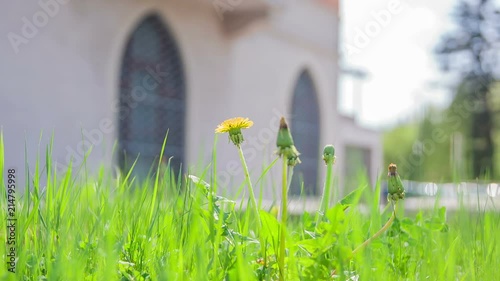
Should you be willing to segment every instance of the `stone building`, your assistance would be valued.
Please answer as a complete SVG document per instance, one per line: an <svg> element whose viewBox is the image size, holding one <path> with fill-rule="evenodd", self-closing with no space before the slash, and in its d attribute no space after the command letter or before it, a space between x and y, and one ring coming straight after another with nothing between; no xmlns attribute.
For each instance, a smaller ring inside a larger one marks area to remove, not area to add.
<svg viewBox="0 0 500 281"><path fill-rule="evenodd" d="M156 160L165 135L169 129L165 157L172 157L172 165L201 170L210 162L215 128L221 121L234 116L250 117L256 125L244 132L247 139L245 149L252 174L257 178L264 164L272 161L279 116L287 116L303 162L294 173L305 182L304 192L312 197L320 193L324 170L320 155L323 145L333 143L337 150L336 174L342 184L343 176L351 170L345 160L353 150L374 181L383 160L379 133L358 127L353 120L337 113L337 94L339 71L339 5L337 0L154 0L150 1L112 0L41 0L37 1L6 1L0 4L0 80L0 120L6 145L5 164L9 167L16 167L23 175L26 149L28 162L33 166L37 151L41 152L43 164L46 146L54 133L53 160L61 171L72 160L76 166L83 163L86 151L92 147L85 164L92 169L100 165L126 167L140 154L136 168L137 174L145 174ZM217 161L220 183L230 189L242 177L236 151L223 136L219 136ZM300 194L299 186L292 186L291 196Z"/></svg>

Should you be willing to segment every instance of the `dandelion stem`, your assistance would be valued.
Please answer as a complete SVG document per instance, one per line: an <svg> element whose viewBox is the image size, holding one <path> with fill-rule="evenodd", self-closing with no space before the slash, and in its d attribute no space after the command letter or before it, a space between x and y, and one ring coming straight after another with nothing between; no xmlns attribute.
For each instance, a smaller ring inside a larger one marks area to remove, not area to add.
<svg viewBox="0 0 500 281"><path fill-rule="evenodd" d="M283 165L282 188L282 195L281 202L282 200L281 215L280 241L279 245L280 247L279 251L278 266L279 264L280 281L285 281L285 251L286 233L287 211L287 197L288 187L287 180L288 160L283 157Z"/></svg>
<svg viewBox="0 0 500 281"><path fill-rule="evenodd" d="M325 182L324 187L321 204L320 206L320 210L317 214L316 221L316 225L319 225L320 219L321 221L322 216L324 216L329 207L330 203L331 195L332 177L333 171L333 161L329 161L328 163L327 161L327 169Z"/></svg>
<svg viewBox="0 0 500 281"><path fill-rule="evenodd" d="M240 158L244 171L245 177L247 184L249 192L250 200L252 205L251 207L254 213L255 217L257 221L257 227L259 231L261 227L261 222L256 199L254 194L253 187L249 173L247 164L242 150L240 145L237 145Z"/></svg>
<svg viewBox="0 0 500 281"><path fill-rule="evenodd" d="M384 226L376 233L371 237L364 242L355 249L352 251L351 256L352 257L357 253L363 249L370 243L386 231L392 224L396 216L397 203L394 203L394 207L393 212L391 216Z"/></svg>
<svg viewBox="0 0 500 281"><path fill-rule="evenodd" d="M381 214L385 214L387 210L388 210L391 205L390 201L387 205L386 203L386 205L382 211Z"/></svg>

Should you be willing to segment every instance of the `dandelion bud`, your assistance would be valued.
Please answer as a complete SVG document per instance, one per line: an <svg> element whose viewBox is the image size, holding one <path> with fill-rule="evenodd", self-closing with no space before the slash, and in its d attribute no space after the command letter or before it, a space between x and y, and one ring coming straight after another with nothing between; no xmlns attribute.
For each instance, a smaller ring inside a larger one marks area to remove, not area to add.
<svg viewBox="0 0 500 281"><path fill-rule="evenodd" d="M325 162L325 164L334 163L335 161L335 149L333 145L327 145L324 147L323 154L323 159Z"/></svg>
<svg viewBox="0 0 500 281"><path fill-rule="evenodd" d="M277 145L280 148L284 148L289 147L294 145L293 139L291 135L290 131L284 117L281 117L280 122L280 127L278 132Z"/></svg>
<svg viewBox="0 0 500 281"><path fill-rule="evenodd" d="M397 167L396 164L391 163L389 166L388 171L388 199L389 201L393 201L395 202L401 199L404 199L405 195L404 187L397 171Z"/></svg>
<svg viewBox="0 0 500 281"><path fill-rule="evenodd" d="M280 121L280 127L278 132L277 143L278 150L277 153L279 156L287 159L288 166L295 166L301 162L299 158L300 153L299 152L294 145L293 139L287 124L283 116Z"/></svg>
<svg viewBox="0 0 500 281"><path fill-rule="evenodd" d="M296 146L292 146L292 151L287 158L288 160L288 166L296 166L296 165L301 163L301 162L298 156L300 154L295 147Z"/></svg>

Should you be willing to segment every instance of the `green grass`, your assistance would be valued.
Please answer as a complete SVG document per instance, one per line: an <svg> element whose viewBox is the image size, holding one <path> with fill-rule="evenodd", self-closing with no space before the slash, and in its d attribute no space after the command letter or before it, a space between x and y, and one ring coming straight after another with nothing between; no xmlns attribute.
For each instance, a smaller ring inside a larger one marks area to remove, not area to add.
<svg viewBox="0 0 500 281"><path fill-rule="evenodd" d="M6 270L8 247L0 246L2 261L0 268L0 280L278 280L278 263L280 222L274 215L263 210L259 213L263 228L258 232L252 212L240 209L239 205L226 198L215 195L212 177L216 172L211 168L183 177L181 185L167 171L159 171L151 180L139 183L128 174L113 176L114 172L101 169L93 178L70 166L62 175L51 169L50 146L44 165L38 161L29 181L29 190L23 194L16 192L16 236L17 261L15 274ZM477 210L473 212L461 210L448 219L442 207L408 216L401 211L389 229L353 257L352 251L380 229L392 214L380 212L379 186L374 190L363 187L327 210L324 221L315 226L315 213L290 217L287 227L286 252L286 280L355 280L356 276L361 280L497 280L500 261L499 230L500 214ZM7 217L6 174L1 179L3 197L0 201L0 240L4 246L8 234L4 229ZM4 144L0 141L0 171L4 172L3 156ZM359 200L363 201L368 212L361 212ZM47 178L46 185L41 186L41 178ZM19 188L23 183L17 182Z"/></svg>

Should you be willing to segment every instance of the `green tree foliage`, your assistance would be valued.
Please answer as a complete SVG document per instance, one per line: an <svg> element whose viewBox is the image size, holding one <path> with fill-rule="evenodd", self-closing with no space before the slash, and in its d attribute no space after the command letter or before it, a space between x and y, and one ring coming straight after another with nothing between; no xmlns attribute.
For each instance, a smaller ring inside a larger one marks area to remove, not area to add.
<svg viewBox="0 0 500 281"><path fill-rule="evenodd" d="M413 123L411 124L404 124L396 127L386 132L383 137L384 149L384 159L386 163L394 162L398 164L399 173L406 179L414 179L414 172L409 163L408 159L412 152L412 147L414 142L418 135L418 123Z"/></svg>
<svg viewBox="0 0 500 281"><path fill-rule="evenodd" d="M398 126L384 135L384 155L386 162L393 162L397 163L401 174L404 179L420 181L451 181L454 177L454 167L451 155L451 148L454 134L453 123L458 124L459 120L451 114L449 114L449 110L442 110L430 107L425 110L424 118L417 123Z"/></svg>
<svg viewBox="0 0 500 281"><path fill-rule="evenodd" d="M493 138L496 145L496 149L497 153L495 153L494 159L495 163L500 163L500 153L497 152L500 151L500 82L496 82L490 89L489 104L493 111L493 121L495 128L493 134ZM495 174L498 179L500 176L500 165L496 165L496 172Z"/></svg>
<svg viewBox="0 0 500 281"><path fill-rule="evenodd" d="M405 179L421 181L446 181L473 180L472 148L470 144L472 140L468 133L472 124L472 116L482 105L467 98L467 88L462 84L457 90L457 95L447 109L427 108L422 119L414 123L400 125L384 133L384 157L386 163L393 162L398 163L400 173ZM492 110L495 125L492 137L496 144L495 151L500 151L500 83L497 82L489 93L489 105ZM500 163L500 153L495 153L494 157L496 162ZM497 166L496 176L500 175L500 166Z"/></svg>
<svg viewBox="0 0 500 281"><path fill-rule="evenodd" d="M454 18L458 28L454 31L444 36L436 51L443 70L458 74L461 80L459 90L456 95L454 104L459 104L466 99L476 104L473 110L465 113L470 115L467 133L470 137L468 142L472 165L472 176L477 177L489 172L494 173L494 150L493 133L494 129L493 118L493 111L488 102L490 89L495 81L495 70L498 66L498 57L500 37L500 12L493 0L461 0L458 4Z"/></svg>

